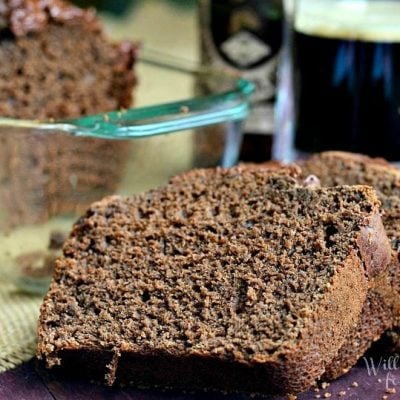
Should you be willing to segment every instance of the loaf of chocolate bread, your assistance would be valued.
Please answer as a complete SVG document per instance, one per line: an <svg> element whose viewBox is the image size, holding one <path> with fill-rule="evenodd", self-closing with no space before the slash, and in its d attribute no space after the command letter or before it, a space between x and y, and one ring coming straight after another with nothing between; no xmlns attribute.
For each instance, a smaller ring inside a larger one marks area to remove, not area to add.
<svg viewBox="0 0 400 400"><path fill-rule="evenodd" d="M58 260L50 289L42 304L38 332L37 356L49 366L74 370L76 365L84 365L88 378L113 383L193 389L210 389L227 391L297 393L309 387L322 375L357 323L372 280L385 268L390 256L390 248L379 216L379 203L373 189L364 186L324 188L302 186L295 178L296 168L280 172L234 168L230 169L198 170L176 177L166 186L131 198L109 197L92 205L74 227L64 246L62 258Z"/></svg>
<svg viewBox="0 0 400 400"><path fill-rule="evenodd" d="M400 280L399 267L400 219L400 170L382 159L374 158L358 154L331 151L314 155L308 160L300 163L303 171L303 175L314 174L318 177L323 186L366 184L374 187L382 204L382 219L392 247L392 255L389 267L376 278L367 298L361 318L357 329L352 332L347 341L333 362L327 369L326 378L333 379L348 371L365 352L381 335L386 329L393 327L400 327Z"/></svg>
<svg viewBox="0 0 400 400"><path fill-rule="evenodd" d="M92 10L82 10L59 0L24 0L18 1L4 0L0 5L0 116L27 119L63 119L110 111L131 106L135 77L132 71L135 54L135 46L129 43L112 44L105 38L100 24ZM93 201L114 192L122 171L128 148L128 142L109 141L74 137L54 132L38 133L2 128L0 132L0 197L2 212L0 223L11 225L45 220L52 215L84 209Z"/></svg>

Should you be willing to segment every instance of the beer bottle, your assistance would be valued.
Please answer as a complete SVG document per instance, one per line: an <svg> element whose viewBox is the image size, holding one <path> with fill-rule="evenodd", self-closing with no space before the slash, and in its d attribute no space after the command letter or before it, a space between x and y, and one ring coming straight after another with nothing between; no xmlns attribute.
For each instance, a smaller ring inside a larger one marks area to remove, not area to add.
<svg viewBox="0 0 400 400"><path fill-rule="evenodd" d="M274 106L276 94L276 73L278 57L282 42L282 34L283 12L282 0L200 0L201 60L203 64L213 68L227 70L241 75L255 84L256 89L252 99L252 110L244 126L244 133L240 156L241 161L262 161L270 159L274 127ZM204 94L224 90L222 81L204 78L197 88Z"/></svg>

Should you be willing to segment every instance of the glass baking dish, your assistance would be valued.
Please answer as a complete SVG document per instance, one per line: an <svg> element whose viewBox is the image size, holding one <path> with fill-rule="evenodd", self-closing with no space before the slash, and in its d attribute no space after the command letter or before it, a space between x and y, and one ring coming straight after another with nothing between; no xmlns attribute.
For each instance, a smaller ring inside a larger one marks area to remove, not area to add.
<svg viewBox="0 0 400 400"><path fill-rule="evenodd" d="M198 69L191 74L217 74L217 79L224 79L229 90L207 96L83 117L78 119L47 121L19 120L0 117L0 278L13 282L19 289L40 293L46 290L54 261L60 253L62 243L73 223L92 202L112 194L131 195L164 184L172 176L196 167L231 166L236 163L241 141L241 124L248 114L250 96L254 87L249 82L217 72Z"/></svg>

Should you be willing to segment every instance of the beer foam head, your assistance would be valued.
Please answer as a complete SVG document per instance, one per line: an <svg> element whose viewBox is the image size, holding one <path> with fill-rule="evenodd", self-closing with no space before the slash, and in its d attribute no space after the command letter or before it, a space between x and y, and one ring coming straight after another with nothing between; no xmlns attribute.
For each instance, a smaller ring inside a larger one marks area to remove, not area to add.
<svg viewBox="0 0 400 400"><path fill-rule="evenodd" d="M400 42L400 0L394 0L298 0L294 0L294 18L296 31L303 33L321 37L355 40L387 42Z"/></svg>

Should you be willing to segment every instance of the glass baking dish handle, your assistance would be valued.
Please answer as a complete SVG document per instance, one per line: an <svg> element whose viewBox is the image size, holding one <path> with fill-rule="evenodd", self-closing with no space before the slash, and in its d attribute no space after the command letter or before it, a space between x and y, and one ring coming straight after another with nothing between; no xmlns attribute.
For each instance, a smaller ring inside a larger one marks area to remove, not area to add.
<svg viewBox="0 0 400 400"><path fill-rule="evenodd" d="M111 112L73 119L47 122L41 121L0 118L0 127L8 127L39 130L45 132L63 131L76 136L81 136L111 139L123 139L148 137L232 121L240 121L245 119L249 112L249 101L254 88L253 84L243 79L236 79L231 90L221 93L158 105Z"/></svg>

